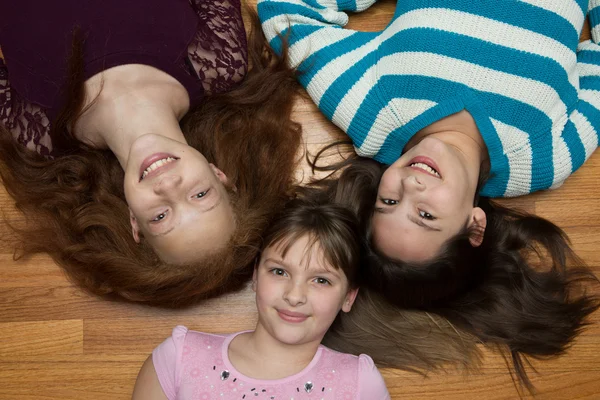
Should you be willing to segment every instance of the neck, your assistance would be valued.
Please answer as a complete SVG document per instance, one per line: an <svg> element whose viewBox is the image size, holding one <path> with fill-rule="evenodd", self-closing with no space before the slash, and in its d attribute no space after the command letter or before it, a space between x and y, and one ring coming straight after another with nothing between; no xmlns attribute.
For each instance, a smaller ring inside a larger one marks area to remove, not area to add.
<svg viewBox="0 0 600 400"><path fill-rule="evenodd" d="M88 79L85 84L86 97L85 112L75 125L75 137L94 148L108 148L114 153L122 166L126 165L131 146L136 139L145 134L152 133L159 134L181 142L187 143L179 126L179 121L189 109L189 99L186 90L180 83L165 73L145 65L124 65L107 70Z"/></svg>
<svg viewBox="0 0 600 400"><path fill-rule="evenodd" d="M446 117L426 127L417 133L409 142L406 146L405 150L409 149L428 136L435 137L456 148L458 152L462 154L466 162L468 163L478 171L483 164L487 162L489 158L487 148L474 119L468 111L464 110Z"/></svg>
<svg viewBox="0 0 600 400"><path fill-rule="evenodd" d="M295 374L301 371L308 366L313 359L319 347L320 340L301 344L289 344L283 343L270 335L262 326L259 322L254 332L248 333L244 345L245 359L250 359L254 365L252 369L253 374L259 374L254 378L267 379L281 379Z"/></svg>

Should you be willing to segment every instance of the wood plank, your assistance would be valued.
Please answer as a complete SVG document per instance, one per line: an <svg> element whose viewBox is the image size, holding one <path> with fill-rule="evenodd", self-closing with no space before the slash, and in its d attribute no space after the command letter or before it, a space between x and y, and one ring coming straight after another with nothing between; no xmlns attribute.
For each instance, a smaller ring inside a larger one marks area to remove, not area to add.
<svg viewBox="0 0 600 400"><path fill-rule="evenodd" d="M83 320L60 320L46 322L34 321L22 322L0 323L0 362L4 362L8 361L19 362L23 356L30 356L41 357L54 354L68 355L83 354Z"/></svg>

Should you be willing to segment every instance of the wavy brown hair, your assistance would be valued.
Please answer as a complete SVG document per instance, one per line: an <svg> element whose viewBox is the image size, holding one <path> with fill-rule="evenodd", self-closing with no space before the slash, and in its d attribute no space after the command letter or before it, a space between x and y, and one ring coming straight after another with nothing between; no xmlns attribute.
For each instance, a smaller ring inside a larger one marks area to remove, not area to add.
<svg viewBox="0 0 600 400"><path fill-rule="evenodd" d="M112 152L90 148L68 136L60 136L82 113L83 96L82 53L75 34L69 73L70 78L64 90L68 95L64 108L53 123L53 131L67 150L64 156L49 160L17 144L5 128L0 133L0 175L6 189L28 221L23 227L9 220L21 242L15 253L15 259L37 253L47 253L62 267L73 282L89 292L100 296L168 307L182 307L216 295L240 289L251 276L253 261L260 248L262 231L270 224L273 214L284 206L291 194L298 149L301 142L301 127L291 120L293 101L298 88L293 71L266 46L262 32L255 30L249 40L250 71L239 87L227 93L209 97L182 120L181 125L188 142L226 173L231 182L237 189L232 198L236 219L236 230L226 247L197 263L182 265L169 265L160 260L149 245L135 243L132 237L128 210L123 191L123 172Z"/></svg>

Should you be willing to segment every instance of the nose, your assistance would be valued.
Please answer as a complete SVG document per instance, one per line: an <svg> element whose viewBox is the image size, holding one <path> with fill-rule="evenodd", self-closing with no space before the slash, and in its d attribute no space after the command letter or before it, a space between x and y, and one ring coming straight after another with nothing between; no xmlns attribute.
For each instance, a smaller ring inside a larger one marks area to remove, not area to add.
<svg viewBox="0 0 600 400"><path fill-rule="evenodd" d="M421 192L425 190L426 186L423 180L420 180L418 176L412 175L410 175L402 179L402 186L405 191L417 191Z"/></svg>
<svg viewBox="0 0 600 400"><path fill-rule="evenodd" d="M166 175L156 182L153 189L156 194L164 194L178 188L182 182L182 177L179 175Z"/></svg>
<svg viewBox="0 0 600 400"><path fill-rule="evenodd" d="M297 306L306 303L306 286L302 283L290 282L287 287L284 296L285 301L291 306Z"/></svg>

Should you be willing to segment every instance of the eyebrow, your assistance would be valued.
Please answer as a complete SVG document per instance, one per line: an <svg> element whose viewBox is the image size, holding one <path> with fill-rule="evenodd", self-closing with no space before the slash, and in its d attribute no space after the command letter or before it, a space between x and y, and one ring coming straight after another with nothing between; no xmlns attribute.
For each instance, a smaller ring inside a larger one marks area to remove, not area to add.
<svg viewBox="0 0 600 400"><path fill-rule="evenodd" d="M407 213L407 218L412 222L417 225L422 227L428 230L433 231L441 232L443 230L442 229L434 227L431 226L425 223L420 219L414 218L412 215L408 214Z"/></svg>
<svg viewBox="0 0 600 400"><path fill-rule="evenodd" d="M220 197L217 202L207 209L202 212L204 213L209 212L217 207L222 201L222 197ZM172 227L166 231L155 235L151 235L151 236L156 237L161 237L166 235L172 231L174 230L175 226Z"/></svg>

